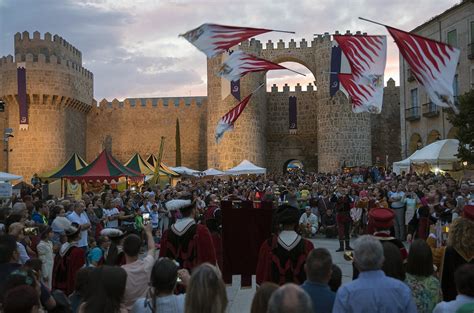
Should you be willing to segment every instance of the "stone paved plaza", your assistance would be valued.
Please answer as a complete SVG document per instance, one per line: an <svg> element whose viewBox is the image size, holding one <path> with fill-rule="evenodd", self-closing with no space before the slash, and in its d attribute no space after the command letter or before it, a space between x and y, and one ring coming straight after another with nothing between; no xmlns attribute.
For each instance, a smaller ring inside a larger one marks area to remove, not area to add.
<svg viewBox="0 0 474 313"><path fill-rule="evenodd" d="M252 288L240 289L240 276L234 276L232 286L228 286L227 289L229 302L228 309L228 313L243 313L250 312L251 303L256 290L255 281L255 275L253 278ZM350 262L344 260L343 253L334 251L339 248L339 243L337 239L315 238L317 239L311 239L315 248L327 248L331 253L334 263L338 265L341 269L343 274L342 281L343 284L352 280L352 266Z"/></svg>

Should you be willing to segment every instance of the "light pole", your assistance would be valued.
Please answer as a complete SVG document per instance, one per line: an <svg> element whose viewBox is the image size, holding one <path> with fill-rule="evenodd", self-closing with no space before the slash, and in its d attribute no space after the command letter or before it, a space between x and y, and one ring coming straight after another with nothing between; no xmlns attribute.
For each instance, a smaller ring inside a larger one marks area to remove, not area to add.
<svg viewBox="0 0 474 313"><path fill-rule="evenodd" d="M6 164L5 168L7 173L8 173L9 161L9 152L13 151L10 149L9 148L9 139L14 137L12 128L5 128L4 131L4 143L5 149L4 147L5 154L5 158Z"/></svg>

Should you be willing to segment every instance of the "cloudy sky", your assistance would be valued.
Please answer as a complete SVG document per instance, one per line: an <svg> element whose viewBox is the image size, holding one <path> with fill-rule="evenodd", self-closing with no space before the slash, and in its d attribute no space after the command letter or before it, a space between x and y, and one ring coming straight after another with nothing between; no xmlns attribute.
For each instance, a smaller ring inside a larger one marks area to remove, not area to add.
<svg viewBox="0 0 474 313"><path fill-rule="evenodd" d="M430 0L266 0L107 0L0 0L0 55L13 54L13 37L16 32L29 31L31 35L36 30L60 35L82 51L84 66L94 73L95 99L106 99L133 97L206 95L206 57L178 35L207 22L233 25L280 29L295 31L297 35L288 35L276 33L265 34L258 37L263 43L269 39L289 41L290 38L312 40L313 34L346 30L367 32L371 34L388 34L383 27L358 20L358 16L369 18L406 30L410 30L460 1L456 0L434 1ZM287 82L292 86L297 82L304 84L315 79L310 75L304 78L282 71L275 71L268 75L268 85L275 83L280 86ZM398 51L389 37L386 78L391 77L398 81ZM309 73L303 66L293 63L285 64L289 67Z"/></svg>

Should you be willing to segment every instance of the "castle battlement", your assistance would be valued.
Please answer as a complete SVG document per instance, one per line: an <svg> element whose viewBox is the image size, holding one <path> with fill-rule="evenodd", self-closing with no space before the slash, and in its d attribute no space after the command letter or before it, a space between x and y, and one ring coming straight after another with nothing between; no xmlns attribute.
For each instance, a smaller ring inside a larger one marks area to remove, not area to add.
<svg viewBox="0 0 474 313"><path fill-rule="evenodd" d="M110 101L106 99L102 99L97 106L102 109L119 108L162 108L183 108L190 107L201 108L207 102L207 97L201 96L203 97L166 97L154 98L156 97L148 98L127 98L121 101L114 99Z"/></svg>
<svg viewBox="0 0 474 313"><path fill-rule="evenodd" d="M288 49L299 49L312 48L316 47L321 43L325 42L329 42L332 40L332 36L327 31L323 34L316 34L312 41L308 42L304 38L299 41L295 41L295 39L290 39L290 41L286 42L281 39L276 43L271 40L269 40L263 45L260 40L253 38L244 41L239 45L244 50L250 50L254 49L259 50L265 50ZM356 31L355 35L359 35L364 36L368 34L360 31ZM353 35L348 29L344 35ZM340 32L336 30L333 35L339 35L340 33Z"/></svg>
<svg viewBox="0 0 474 313"><path fill-rule="evenodd" d="M16 63L21 62L25 62L28 70L28 63L33 69L37 69L39 67L55 67L49 69L63 70L71 72L72 74L82 76L83 78L93 80L93 73L89 71L85 68L78 64L66 59L54 55L36 54L28 53L26 54L16 54L14 59L12 55L5 56L0 59L0 69L12 69L16 67Z"/></svg>
<svg viewBox="0 0 474 313"><path fill-rule="evenodd" d="M49 32L44 33L44 37L42 39L40 32L36 31L33 33L33 37L31 39L29 32L25 31L22 33L16 33L14 37L15 54L24 54L31 53L35 55L39 54L43 54L47 56L54 55L71 61L80 65L82 64L82 52L64 39L61 36L57 35L52 36Z"/></svg>
<svg viewBox="0 0 474 313"><path fill-rule="evenodd" d="M312 83L308 83L306 91L302 91L302 86L298 83L294 86L294 90L291 90L290 86L289 85L285 83L285 84L282 89L283 90L279 90L279 86L275 84L272 85L270 94L283 93L307 93L316 92L315 87Z"/></svg>

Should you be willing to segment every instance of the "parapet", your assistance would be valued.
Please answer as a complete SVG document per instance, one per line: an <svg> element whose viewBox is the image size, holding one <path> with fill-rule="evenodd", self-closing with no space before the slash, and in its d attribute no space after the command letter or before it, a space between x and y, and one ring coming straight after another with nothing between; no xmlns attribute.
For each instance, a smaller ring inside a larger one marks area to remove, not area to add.
<svg viewBox="0 0 474 313"><path fill-rule="evenodd" d="M114 99L110 101L106 99L102 99L99 103L97 107L106 109L109 108L143 108L150 107L154 108L167 107L171 108L182 107L202 107L207 101L207 97L201 96L195 97L181 97L141 98L127 98L121 101Z"/></svg>
<svg viewBox="0 0 474 313"><path fill-rule="evenodd" d="M285 83L281 92L279 89L279 86L275 85L277 84L273 84L271 88L271 92L272 94L277 93L285 93L292 92L299 93L314 92L315 90L315 86L311 83L308 84L305 91L302 90L302 86L298 83L294 86L294 90L291 90L290 86L289 85Z"/></svg>
<svg viewBox="0 0 474 313"><path fill-rule="evenodd" d="M33 32L33 36L31 39L29 32L25 31L22 33L16 33L14 37L15 54L26 54L30 53L34 55L43 54L46 56L55 55L59 57L73 62L82 66L82 54L80 50L75 47L58 35L53 36L48 32L45 33L43 38L41 38L41 34L37 31Z"/></svg>

